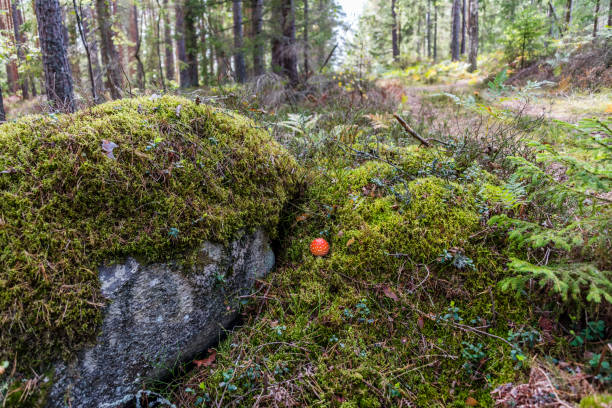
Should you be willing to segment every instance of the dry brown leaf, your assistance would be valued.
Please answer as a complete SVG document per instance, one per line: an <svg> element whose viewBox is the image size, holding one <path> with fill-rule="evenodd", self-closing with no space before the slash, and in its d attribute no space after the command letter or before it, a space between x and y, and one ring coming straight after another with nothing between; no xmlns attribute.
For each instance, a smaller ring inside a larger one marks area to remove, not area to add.
<svg viewBox="0 0 612 408"><path fill-rule="evenodd" d="M467 406L474 407L478 405L478 401L472 397L468 397L465 402L466 407Z"/></svg>
<svg viewBox="0 0 612 408"><path fill-rule="evenodd" d="M208 357L204 359L200 360L194 360L193 362L196 366L198 368L211 366L215 361L217 352L213 349L209 349L208 352L210 353Z"/></svg>
<svg viewBox="0 0 612 408"><path fill-rule="evenodd" d="M423 330L424 326L424 320L422 316L419 316L418 321L417 319L417 324L420 330Z"/></svg>
<svg viewBox="0 0 612 408"><path fill-rule="evenodd" d="M397 301L399 300L398 296L394 293L392 289L387 286L384 286L383 289L384 294L389 298L395 301Z"/></svg>
<svg viewBox="0 0 612 408"><path fill-rule="evenodd" d="M353 238L351 238L347 241L346 246L347 247L351 246L355 241L355 240L354 236Z"/></svg>

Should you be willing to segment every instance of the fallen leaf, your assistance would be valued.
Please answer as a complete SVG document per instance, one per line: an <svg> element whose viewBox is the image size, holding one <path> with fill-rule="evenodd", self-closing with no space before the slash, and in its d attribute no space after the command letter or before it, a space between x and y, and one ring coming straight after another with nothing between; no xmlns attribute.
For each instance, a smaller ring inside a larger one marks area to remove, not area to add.
<svg viewBox="0 0 612 408"><path fill-rule="evenodd" d="M478 405L478 401L472 397L468 397L466 400L465 405L468 406L473 407Z"/></svg>
<svg viewBox="0 0 612 408"><path fill-rule="evenodd" d="M395 301L398 301L399 299L397 296L388 286L384 286L383 289L384 294L389 298Z"/></svg>
<svg viewBox="0 0 612 408"><path fill-rule="evenodd" d="M417 324L421 331L422 329L423 331L424 325L424 320L422 316L419 316L418 321L417 319Z"/></svg>
<svg viewBox="0 0 612 408"><path fill-rule="evenodd" d="M304 221L309 218L310 215L306 213L300 215L296 218L296 222L299 222Z"/></svg>
<svg viewBox="0 0 612 408"><path fill-rule="evenodd" d="M118 145L111 141L106 140L102 140L102 150L105 155L109 158L112 159L116 159L113 153L113 150L118 147Z"/></svg>
<svg viewBox="0 0 612 408"><path fill-rule="evenodd" d="M346 246L347 247L351 246L355 241L355 240L354 236L353 238L351 238L347 241Z"/></svg>
<svg viewBox="0 0 612 408"><path fill-rule="evenodd" d="M216 354L217 354L216 350L212 349L208 349L209 355L207 358L200 360L194 360L193 362L196 366L198 368L204 367L208 367L212 365L216 359Z"/></svg>
<svg viewBox="0 0 612 408"><path fill-rule="evenodd" d="M605 113L612 113L612 104L608 104L606 108Z"/></svg>

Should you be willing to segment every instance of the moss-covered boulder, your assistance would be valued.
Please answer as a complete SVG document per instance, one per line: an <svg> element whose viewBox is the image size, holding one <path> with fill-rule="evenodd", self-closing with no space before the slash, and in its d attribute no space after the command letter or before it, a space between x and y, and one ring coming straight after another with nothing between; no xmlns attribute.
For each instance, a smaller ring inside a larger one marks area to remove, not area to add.
<svg viewBox="0 0 612 408"><path fill-rule="evenodd" d="M174 97L154 97L113 102L70 115L34 116L0 126L0 360L16 361L17 373L30 374L60 357L69 357L97 335L106 302L100 291L98 266L131 255L144 264L179 259L182 266L198 262L196 250L209 241L228 244L243 234L259 230L274 238L283 207L296 189L300 171L293 158L251 121L234 114Z"/></svg>

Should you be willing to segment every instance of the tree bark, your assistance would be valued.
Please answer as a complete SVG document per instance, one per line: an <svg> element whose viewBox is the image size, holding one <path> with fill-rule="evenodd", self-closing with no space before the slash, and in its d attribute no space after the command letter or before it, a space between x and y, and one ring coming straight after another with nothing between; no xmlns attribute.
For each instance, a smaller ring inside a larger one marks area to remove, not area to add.
<svg viewBox="0 0 612 408"><path fill-rule="evenodd" d="M176 37L177 55L179 66L179 79L180 87L183 88L187 87L189 82L188 77L185 38L184 9L184 7L181 0L177 0L175 4L175 29Z"/></svg>
<svg viewBox="0 0 612 408"><path fill-rule="evenodd" d="M165 58L165 62L166 78L169 80L175 80L174 57L174 53L172 37L171 31L171 27L169 21L169 14L170 10L168 6L168 0L164 0L163 5L164 3L164 40Z"/></svg>
<svg viewBox="0 0 612 408"><path fill-rule="evenodd" d="M461 15L461 49L460 51L461 55L464 55L466 50L466 32L467 26L466 22L467 18L467 10L466 8L469 3L469 0L462 0Z"/></svg>
<svg viewBox="0 0 612 408"><path fill-rule="evenodd" d="M299 81L297 66L297 62L295 28L295 13L294 0L281 0L281 6L279 12L279 17L281 25L281 34L274 36L272 43L272 64L274 72L279 72L289 79L291 86L295 87Z"/></svg>
<svg viewBox="0 0 612 408"><path fill-rule="evenodd" d="M73 0L73 6L80 38L85 49L86 53L88 72L90 80L90 88L92 95L92 99L96 104L98 99L96 90L94 73L93 72L90 49L83 30L81 14L81 10L78 9L77 5L76 0Z"/></svg>
<svg viewBox="0 0 612 408"><path fill-rule="evenodd" d="M600 0L596 0L594 17L593 34L594 39L597 35L598 27L598 20L600 8Z"/></svg>
<svg viewBox="0 0 612 408"><path fill-rule="evenodd" d="M23 33L21 30L21 25L23 24L23 20L19 6L19 0L13 0L11 10L15 40L15 44L19 63L19 65L25 64L25 60L23 48L25 43L25 39ZM29 99L28 86L28 81L26 76L23 76L22 80L20 84L22 91L22 95L23 99Z"/></svg>
<svg viewBox="0 0 612 408"><path fill-rule="evenodd" d="M434 24L433 45L433 57L434 61L437 61L437 37L438 29L437 31L438 25L438 6L436 2L436 0L433 1L434 11Z"/></svg>
<svg viewBox="0 0 612 408"><path fill-rule="evenodd" d="M182 33L183 40L176 41L179 55L180 73L181 88L198 87L197 40L195 25L197 10L197 6L193 0L177 0L177 15L176 19L177 27L177 37ZM180 41L182 44L178 44Z"/></svg>
<svg viewBox="0 0 612 408"><path fill-rule="evenodd" d="M72 78L69 65L64 37L65 28L62 23L62 12L58 0L35 0L35 6L43 65L45 77L47 96L55 110L59 110L69 112L73 112L75 109Z"/></svg>
<svg viewBox="0 0 612 408"><path fill-rule="evenodd" d="M92 33L89 25L95 21L93 11L90 6L87 6L82 12L82 26L84 35L87 40L89 46L93 73L97 100L93 101L96 103L100 103L103 99L102 95L104 91L103 75L100 66L99 51L97 39L95 33Z"/></svg>
<svg viewBox="0 0 612 408"><path fill-rule="evenodd" d="M112 22L108 0L96 0L96 9L98 25L100 32L101 47L102 61L106 69L106 74L107 82L106 86L110 91L112 99L121 99L123 82L122 77L122 68L120 57L114 42L114 34L112 28Z"/></svg>
<svg viewBox="0 0 612 408"><path fill-rule="evenodd" d="M263 0L253 0L252 5L253 9L252 26L254 41L255 43L253 49L253 59L254 75L257 76L263 75L265 71L264 66L264 42L262 37L263 27Z"/></svg>
<svg viewBox="0 0 612 408"><path fill-rule="evenodd" d="M396 0L391 0L391 6L392 28L392 51L393 59L396 63L398 61L400 54L398 40L398 28L396 8Z"/></svg>
<svg viewBox="0 0 612 408"><path fill-rule="evenodd" d="M310 70L309 63L309 23L310 25L309 18L309 4L308 0L304 0L304 10L303 8L304 16L304 26L303 30L304 48L303 52L304 64L304 78L308 79Z"/></svg>
<svg viewBox="0 0 612 408"><path fill-rule="evenodd" d="M458 61L460 57L460 32L461 4L461 0L453 0L452 11L451 34L451 57L452 61Z"/></svg>
<svg viewBox="0 0 612 408"><path fill-rule="evenodd" d="M610 27L612 27L612 0L610 0L609 4L608 17L607 25Z"/></svg>
<svg viewBox="0 0 612 408"><path fill-rule="evenodd" d="M233 0L233 24L234 46L234 64L236 79L238 83L244 83L246 79L246 69L243 48L243 38L242 15L242 0Z"/></svg>
<svg viewBox="0 0 612 408"><path fill-rule="evenodd" d="M469 0L469 64L470 62L469 72L474 72L477 68L477 60L479 43L478 6L479 8L478 0Z"/></svg>
<svg viewBox="0 0 612 408"><path fill-rule="evenodd" d="M566 12L565 19L566 24L568 28L571 24L572 18L573 0L567 0Z"/></svg>
<svg viewBox="0 0 612 408"><path fill-rule="evenodd" d="M432 57L432 53L431 32L431 0L428 0L427 4L426 23L426 39L427 53L427 57L430 58Z"/></svg>
<svg viewBox="0 0 612 408"><path fill-rule="evenodd" d="M5 121L6 120L6 116L4 108L2 90L1 86L0 88L0 123Z"/></svg>
<svg viewBox="0 0 612 408"><path fill-rule="evenodd" d="M12 94L16 93L18 88L18 70L17 65L14 60L13 60L6 63L6 68L8 88L8 92ZM9 13L0 13L0 34L6 35L6 41L7 43L11 41L10 35L11 37L12 27L13 23ZM0 7L9 11L10 9L10 5L7 0L5 6L0 0Z"/></svg>

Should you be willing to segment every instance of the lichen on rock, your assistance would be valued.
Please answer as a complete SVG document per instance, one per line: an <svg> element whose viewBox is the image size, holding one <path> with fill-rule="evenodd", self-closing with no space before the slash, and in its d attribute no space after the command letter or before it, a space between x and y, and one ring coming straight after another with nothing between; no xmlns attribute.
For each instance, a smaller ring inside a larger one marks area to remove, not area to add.
<svg viewBox="0 0 612 408"><path fill-rule="evenodd" d="M0 130L0 360L17 361L18 371L29 373L30 368L38 369L59 357L68 357L94 337L98 330L105 301L101 295L97 268L104 263L130 256L146 262L163 262L198 248L206 241L229 243L240 233L261 229L274 238L284 205L295 191L300 178L299 166L268 134L243 117L181 98L167 97L116 101L68 115L29 116L14 123L4 124Z"/></svg>

